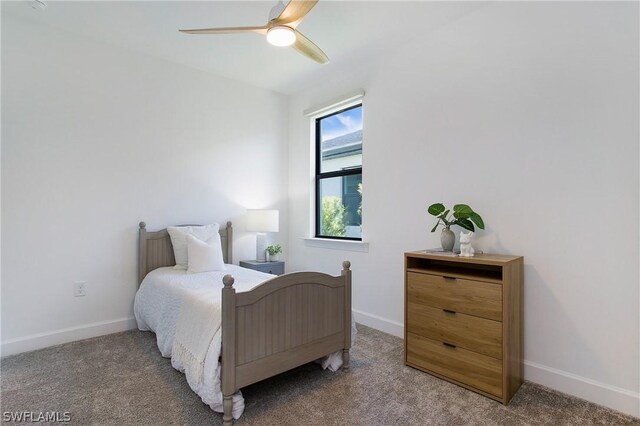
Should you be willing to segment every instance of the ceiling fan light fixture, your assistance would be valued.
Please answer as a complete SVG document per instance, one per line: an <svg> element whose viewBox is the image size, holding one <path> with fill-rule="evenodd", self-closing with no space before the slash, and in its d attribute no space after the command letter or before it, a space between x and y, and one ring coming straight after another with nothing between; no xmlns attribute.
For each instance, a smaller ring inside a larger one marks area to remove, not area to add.
<svg viewBox="0 0 640 426"><path fill-rule="evenodd" d="M253 33L265 36L268 42L273 45L282 47L289 46L303 55L321 64L325 64L329 62L327 55L315 44L308 38L297 30L297 26L318 2L320 0L287 0L286 4L281 0L271 11L268 22L264 25L260 26L228 27L191 29L181 29L180 32L190 34L220 34ZM29 0L33 1L46 1L44 0Z"/></svg>
<svg viewBox="0 0 640 426"><path fill-rule="evenodd" d="M274 26L268 30L266 38L269 43L275 46L283 47L292 45L296 40L296 35L293 29L287 26Z"/></svg>

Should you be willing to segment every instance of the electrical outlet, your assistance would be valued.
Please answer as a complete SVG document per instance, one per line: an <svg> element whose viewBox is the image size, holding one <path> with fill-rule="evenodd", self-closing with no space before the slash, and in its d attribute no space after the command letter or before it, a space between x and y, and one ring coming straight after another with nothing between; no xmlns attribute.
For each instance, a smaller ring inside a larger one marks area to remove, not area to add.
<svg viewBox="0 0 640 426"><path fill-rule="evenodd" d="M82 297L86 295L86 281L76 281L74 284L74 296L77 297Z"/></svg>

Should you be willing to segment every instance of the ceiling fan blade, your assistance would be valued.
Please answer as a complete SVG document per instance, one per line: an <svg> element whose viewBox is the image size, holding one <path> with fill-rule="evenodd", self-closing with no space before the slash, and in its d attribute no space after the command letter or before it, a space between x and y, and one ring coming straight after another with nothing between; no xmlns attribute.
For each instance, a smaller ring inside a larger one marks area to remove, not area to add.
<svg viewBox="0 0 640 426"><path fill-rule="evenodd" d="M264 26L254 26L250 27L237 27L215 28L196 29L178 30L181 32L189 34L225 34L245 32L253 32L262 34L266 34L268 27Z"/></svg>
<svg viewBox="0 0 640 426"><path fill-rule="evenodd" d="M301 33L295 29L296 37L296 42L291 46L299 52L308 57L321 64L325 64L329 62L329 59L325 53L316 45L310 40Z"/></svg>
<svg viewBox="0 0 640 426"><path fill-rule="evenodd" d="M280 15L271 22L275 25L286 25L295 28L309 11L315 6L318 0L291 0Z"/></svg>

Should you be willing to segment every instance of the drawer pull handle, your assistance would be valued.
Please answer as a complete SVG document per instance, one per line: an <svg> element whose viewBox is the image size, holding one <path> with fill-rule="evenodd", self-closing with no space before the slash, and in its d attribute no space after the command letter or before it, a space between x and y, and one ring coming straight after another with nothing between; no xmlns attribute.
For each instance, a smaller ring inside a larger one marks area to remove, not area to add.
<svg viewBox="0 0 640 426"><path fill-rule="evenodd" d="M447 280L455 281L456 279L456 277L448 276L443 276L444 279Z"/></svg>
<svg viewBox="0 0 640 426"><path fill-rule="evenodd" d="M443 309L444 312L448 314L456 314L456 311L451 310L447 309Z"/></svg>
<svg viewBox="0 0 640 426"><path fill-rule="evenodd" d="M443 342L443 345L454 349L456 348L456 345L451 344L446 342Z"/></svg>

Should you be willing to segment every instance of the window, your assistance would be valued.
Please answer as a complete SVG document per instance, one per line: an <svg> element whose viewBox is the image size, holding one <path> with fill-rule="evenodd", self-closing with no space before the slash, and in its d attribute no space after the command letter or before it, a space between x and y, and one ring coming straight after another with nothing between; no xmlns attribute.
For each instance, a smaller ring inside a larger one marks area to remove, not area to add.
<svg viewBox="0 0 640 426"><path fill-rule="evenodd" d="M316 194L316 208L315 231L316 237L355 240L361 240L362 206L362 103L315 119L315 134L316 170L315 174Z"/></svg>

